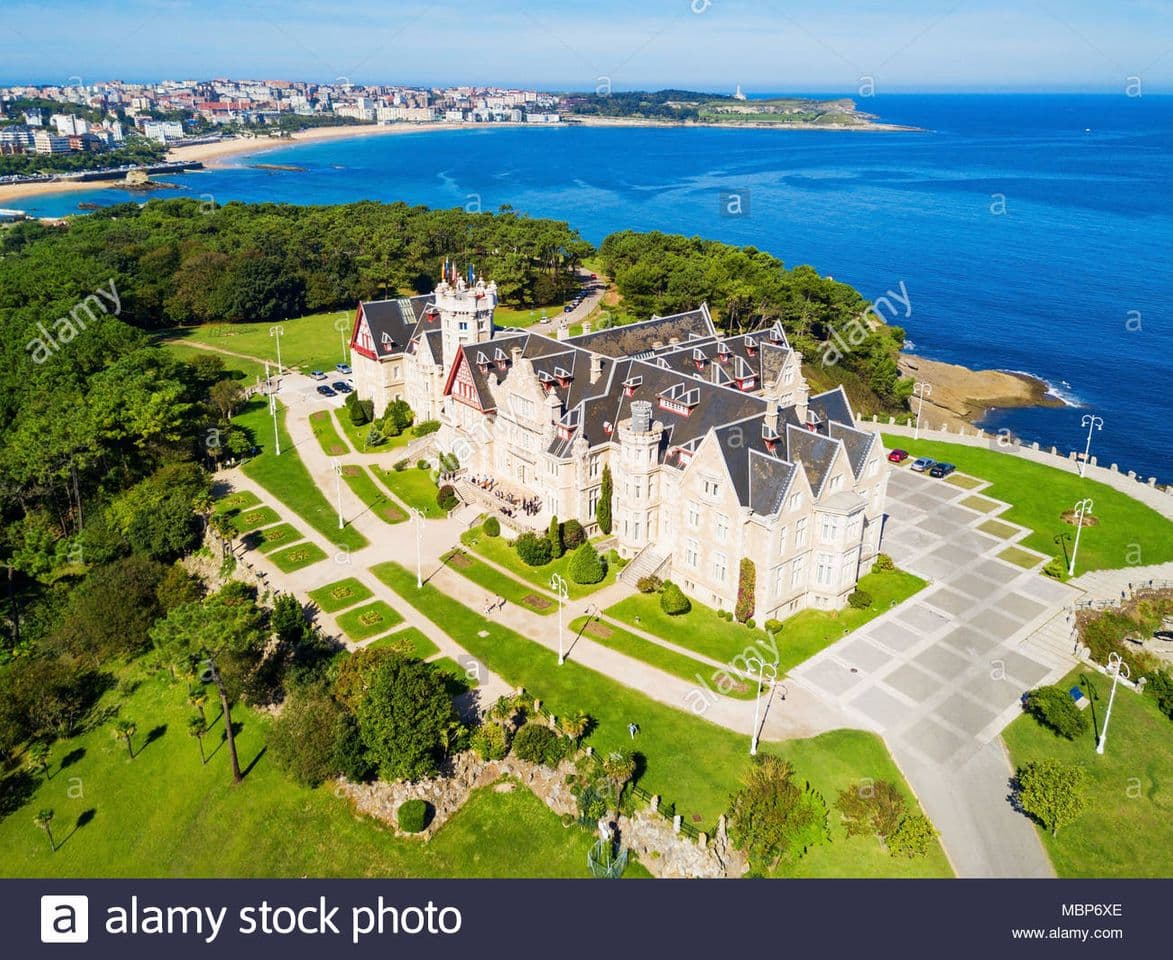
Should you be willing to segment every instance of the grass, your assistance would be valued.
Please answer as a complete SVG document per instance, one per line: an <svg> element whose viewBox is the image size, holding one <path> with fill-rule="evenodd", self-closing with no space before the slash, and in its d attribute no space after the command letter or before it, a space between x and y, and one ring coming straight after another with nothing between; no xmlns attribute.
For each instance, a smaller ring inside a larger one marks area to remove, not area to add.
<svg viewBox="0 0 1173 960"><path fill-rule="evenodd" d="M660 637L722 663L727 663L744 655L748 646L770 644L766 633L760 629L750 629L742 623L724 620L717 615L717 611L694 600L688 613L670 617L661 608L659 594L636 593L603 611L606 616Z"/></svg>
<svg viewBox="0 0 1173 960"><path fill-rule="evenodd" d="M297 542L303 539L303 534L290 524L282 523L252 532L241 539L247 549L254 549L266 554L280 548Z"/></svg>
<svg viewBox="0 0 1173 960"><path fill-rule="evenodd" d="M190 710L183 687L158 675L143 682L122 706L122 713L139 724L134 761L105 725L53 746L52 780L41 780L24 806L0 820L0 876L25 878L42 877L586 877L586 855L595 838L580 827L567 828L530 792L517 786L508 793L486 788L474 792L465 806L426 843L399 837L381 822L358 814L328 786L313 790L299 786L283 774L264 750L268 718L242 706L233 707L241 764L250 770L241 786L232 785L227 750L217 746L223 724L215 723L205 742L211 761L201 766L197 745L185 730ZM44 808L55 809L54 834L60 847L52 853L44 833L32 824L33 813ZM166 732L142 748L146 729L159 726ZM67 753L80 758L63 772L58 766ZM647 875L637 864L626 875Z"/></svg>
<svg viewBox="0 0 1173 960"><path fill-rule="evenodd" d="M546 591L550 590L550 582L553 574L558 573L566 580L568 596L572 600L587 597L598 590L615 582L620 569L614 564L608 564L607 573L599 584L585 585L574 583L568 573L572 552L568 552L562 557L542 566L532 567L524 563L505 537L486 537L480 526L472 528L461 535L461 542L487 559L508 570L516 576Z"/></svg>
<svg viewBox="0 0 1173 960"><path fill-rule="evenodd" d="M361 641L385 632L403 621L402 616L385 602L378 600L364 606L353 609L336 617L339 628L353 641Z"/></svg>
<svg viewBox="0 0 1173 960"><path fill-rule="evenodd" d="M989 519L978 525L977 529L983 532L987 533L1004 540L1012 539L1021 529L994 519Z"/></svg>
<svg viewBox="0 0 1173 960"><path fill-rule="evenodd" d="M576 636L620 652L682 679L722 691L714 677L719 671L710 665L655 643L621 628L592 618L589 624L586 617L578 617L569 624L569 628ZM757 685L738 679L736 687L730 689L727 695L735 699L753 699L757 694ZM723 685L729 685L722 677Z"/></svg>
<svg viewBox="0 0 1173 960"><path fill-rule="evenodd" d="M347 464L342 467L342 478L347 485L369 510L386 523L393 524L400 523L406 520L407 516L399 506L393 502L387 494L378 488L365 468L356 464Z"/></svg>
<svg viewBox="0 0 1173 960"><path fill-rule="evenodd" d="M401 471L390 470L377 466L373 467L374 474L396 497L412 508L420 510L427 518L438 519L446 517L447 513L438 506L436 500L438 488L432 477L430 469L420 470L413 464Z"/></svg>
<svg viewBox="0 0 1173 960"><path fill-rule="evenodd" d="M232 515L231 520L232 526L240 533L245 533L278 523L281 518L271 507L263 506L245 509Z"/></svg>
<svg viewBox="0 0 1173 960"><path fill-rule="evenodd" d="M1089 692L1080 677L1090 677L1096 693L1087 712L1093 722L1087 734L1073 742L1056 736L1026 714L1013 721L1001 734L1016 767L1032 760L1051 758L1083 768L1087 774L1090 805L1080 817L1052 837L1048 829L1038 831L1059 877L1169 877L1173 872L1173 757L1169 751L1171 720L1162 715L1152 697L1119 688L1112 709L1109 739L1103 756L1093 752L1110 691L1110 681L1098 673L1074 671L1059 683L1065 689L1081 684L1086 696Z"/></svg>
<svg viewBox="0 0 1173 960"><path fill-rule="evenodd" d="M979 495L972 495L959 501L961 505L983 513L991 513L1000 509L1001 505L997 502Z"/></svg>
<svg viewBox="0 0 1173 960"><path fill-rule="evenodd" d="M220 514L249 508L260 504L261 500L255 493L249 490L239 490L228 494L215 502L214 513Z"/></svg>
<svg viewBox="0 0 1173 960"><path fill-rule="evenodd" d="M446 566L487 590L491 595L504 597L507 601L544 616L557 611L557 601L542 593L535 591L457 547L442 558Z"/></svg>
<svg viewBox="0 0 1173 960"><path fill-rule="evenodd" d="M217 356L224 364L224 378L237 380L244 386L254 385L259 378L263 380L265 371L263 363L241 357L226 355L178 343L165 343L160 346L169 353L188 363L199 357Z"/></svg>
<svg viewBox="0 0 1173 960"><path fill-rule="evenodd" d="M290 573L326 559L327 553L314 543L306 541L269 554L269 559L283 572Z"/></svg>
<svg viewBox="0 0 1173 960"><path fill-rule="evenodd" d="M983 481L976 478L957 473L953 473L945 480L951 484L966 490L973 490L983 485Z"/></svg>
<svg viewBox="0 0 1173 960"><path fill-rule="evenodd" d="M1038 565L1042 560L1034 554L1015 546L1010 546L997 554L998 558L1025 569L1030 569Z"/></svg>
<svg viewBox="0 0 1173 960"><path fill-rule="evenodd" d="M1107 485L1013 455L982 447L971 447L936 441L915 441L884 434L885 445L902 445L914 457L927 456L955 463L959 470L991 482L983 494L1012 504L999 518L1025 527L1032 532L1021 543L1049 557L1056 554L1055 537L1060 534L1074 535L1074 527L1060 518L1082 498L1092 497L1097 525L1082 529L1076 574L1099 569L1117 569L1138 562L1148 565L1173 560L1173 524L1148 506Z"/></svg>
<svg viewBox="0 0 1173 960"><path fill-rule="evenodd" d="M323 612L334 613L370 598L373 592L357 579L351 576L308 592L309 597Z"/></svg>
<svg viewBox="0 0 1173 960"><path fill-rule="evenodd" d="M367 546L367 539L350 526L339 530L336 510L315 483L293 445L285 426L287 411L283 405L279 406L278 425L282 453L277 456L271 446L272 430L267 402L261 398L253 398L235 418L236 423L250 430L262 453L242 465L243 472L296 514L307 524L335 544L353 550Z"/></svg>
<svg viewBox="0 0 1173 960"><path fill-rule="evenodd" d="M357 453L388 453L399 447L406 446L414 437L413 428L409 428L396 437L386 439L374 447L368 447L366 442L371 424L355 425L351 422L346 408L333 410L339 427Z"/></svg>
<svg viewBox="0 0 1173 960"><path fill-rule="evenodd" d="M448 687L450 695L457 696L479 686L479 680L475 675L475 670L471 671L450 657L442 657L430 662L449 679Z"/></svg>
<svg viewBox="0 0 1173 960"><path fill-rule="evenodd" d="M408 627L372 641L364 646L367 648L389 648L403 655L419 659L425 659L439 652L439 648L420 629L413 627Z"/></svg>
<svg viewBox="0 0 1173 960"><path fill-rule="evenodd" d="M330 410L319 410L310 414L308 418L314 435L325 453L329 456L334 457L343 456L351 452L349 446L342 440L334 426L335 422Z"/></svg>
<svg viewBox="0 0 1173 960"><path fill-rule="evenodd" d="M280 325L284 331L280 338L281 361L285 367L298 367L303 373L318 369L330 372L343 358L341 337L349 334L354 315L353 311L330 311L284 321ZM163 335L177 340L198 343L270 361L276 374L277 341L270 333L271 323L234 323L230 324L208 324L164 331ZM341 318L345 323L346 330L341 335L335 324ZM247 363L234 357L224 357L226 363Z"/></svg>

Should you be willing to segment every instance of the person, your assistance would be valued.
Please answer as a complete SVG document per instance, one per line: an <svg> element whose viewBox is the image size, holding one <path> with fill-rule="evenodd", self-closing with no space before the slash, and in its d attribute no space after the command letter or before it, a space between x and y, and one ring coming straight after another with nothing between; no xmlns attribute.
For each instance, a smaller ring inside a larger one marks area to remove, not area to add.
<svg viewBox="0 0 1173 960"><path fill-rule="evenodd" d="M636 735L639 731L639 727L635 722L631 722L628 726L629 733L630 737L634 740Z"/></svg>
<svg viewBox="0 0 1173 960"><path fill-rule="evenodd" d="M506 602L504 596L498 596L496 600L496 607L502 610Z"/></svg>

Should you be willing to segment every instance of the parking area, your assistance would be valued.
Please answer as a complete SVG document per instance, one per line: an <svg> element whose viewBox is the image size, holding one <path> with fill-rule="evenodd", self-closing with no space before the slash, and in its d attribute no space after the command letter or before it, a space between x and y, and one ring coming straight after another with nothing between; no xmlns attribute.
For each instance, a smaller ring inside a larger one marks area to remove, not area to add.
<svg viewBox="0 0 1173 960"><path fill-rule="evenodd" d="M976 504L971 490L896 467L890 480L888 514L881 547L899 566L928 580L930 585L916 596L805 662L790 677L850 714L920 760L935 765L963 766L1019 712L1019 698L1027 689L1060 678L1076 661L1022 642L1026 637L1072 601L1072 589L997 557L1018 535L992 536L979 529L995 512L987 498Z"/></svg>

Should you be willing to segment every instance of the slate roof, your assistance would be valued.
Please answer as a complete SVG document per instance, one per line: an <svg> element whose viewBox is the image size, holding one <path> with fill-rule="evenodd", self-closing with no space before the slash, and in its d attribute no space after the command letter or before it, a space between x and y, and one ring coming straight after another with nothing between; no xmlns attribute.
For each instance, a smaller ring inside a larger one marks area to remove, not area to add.
<svg viewBox="0 0 1173 960"><path fill-rule="evenodd" d="M406 352L408 345L416 334L421 319L433 301L431 293L414 297L362 302L360 308L370 330L377 356L382 359ZM357 317L355 328L352 332L352 345L357 335L358 323Z"/></svg>
<svg viewBox="0 0 1173 960"><path fill-rule="evenodd" d="M601 330L568 338L562 342L613 357L639 357L652 352L656 343L668 345L673 337L684 343L692 339L714 338L716 331L707 307L703 304L699 309L664 317L654 317L649 320Z"/></svg>

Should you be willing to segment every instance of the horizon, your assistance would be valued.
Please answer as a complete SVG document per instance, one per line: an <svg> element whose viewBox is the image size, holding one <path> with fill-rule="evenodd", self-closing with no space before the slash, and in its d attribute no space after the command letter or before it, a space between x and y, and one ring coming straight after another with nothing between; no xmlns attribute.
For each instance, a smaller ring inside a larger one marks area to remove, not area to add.
<svg viewBox="0 0 1173 960"><path fill-rule="evenodd" d="M141 84L176 79L223 77L426 87L457 85L519 87L555 92L592 90L604 83L613 91L676 89L716 92L742 87L747 94L802 89L835 90L852 97L869 80L878 94L1088 94L1120 92L1137 76L1148 93L1173 93L1173 10L1149 0L1139 0L1102 10L1091 0L1074 0L1060 9L1038 2L1028 8L998 0L976 11L963 0L941 14L926 0L900 0L879 13L860 0L842 0L816 10L795 12L786 5L745 0L650 0L634 12L618 0L599 0L586 15L571 13L551 0L506 0L491 7L455 0L444 7L445 22L474 24L467 29L443 31L437 43L437 8L411 0L392 9L371 0L354 0L341 15L320 0L257 0L245 11L227 0L123 0L119 3L15 0L8 8L0 41L0 85L91 85L97 76ZM736 51L736 67L731 69L721 51ZM52 16L55 29L47 35L43 24Z"/></svg>

